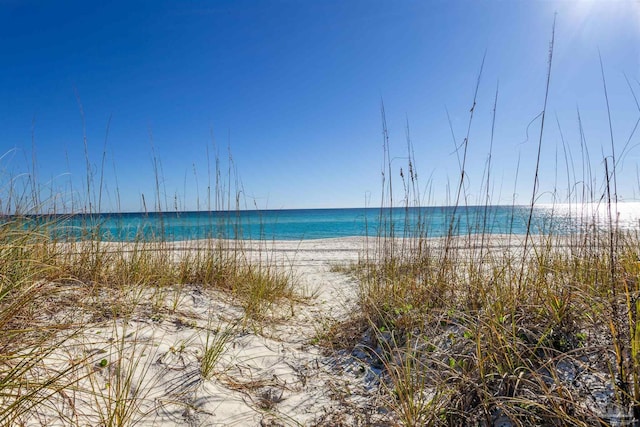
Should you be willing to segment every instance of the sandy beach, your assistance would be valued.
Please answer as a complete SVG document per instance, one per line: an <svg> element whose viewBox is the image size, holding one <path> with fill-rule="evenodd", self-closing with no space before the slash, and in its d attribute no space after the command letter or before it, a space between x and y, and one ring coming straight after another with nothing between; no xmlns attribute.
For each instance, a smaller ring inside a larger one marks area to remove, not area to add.
<svg viewBox="0 0 640 427"><path fill-rule="evenodd" d="M385 421L387 414L379 412L377 402L377 373L354 357L345 353L330 354L317 344L318 335L356 309L357 282L347 274L332 271L332 266L356 262L363 251L365 242L359 237L300 242L252 242L245 252L255 262L264 262L267 256L270 264L289 271L301 297L299 302L282 308L268 320L258 323L243 323L244 314L229 296L222 293L203 292L197 284L186 285L178 291L166 293L165 307L152 315L145 302L151 299L150 290L141 289L139 306L128 319L86 320L84 327L47 358L49 367L60 369L76 360L87 364L87 371L77 374L77 383L68 391L52 396L47 405L37 407L23 420L26 425L100 425L120 391L117 387L131 389L126 404L130 408L129 420L137 425L191 425L196 426L233 425L369 425ZM220 355L209 378L202 378L200 363L208 333L210 338L225 336ZM126 370L127 384L114 384L114 378L124 373L116 370ZM174 244L180 253L189 243ZM78 315L78 308L68 307ZM116 366L116 360L125 361Z"/></svg>
<svg viewBox="0 0 640 427"><path fill-rule="evenodd" d="M214 247L223 248L220 253L235 253L257 268L276 269L292 283L295 296L270 307L257 318L248 315L237 294L195 283L169 284L161 287L142 282L130 284L115 292L86 292L87 283L59 283L50 299L64 302L63 309L38 311L35 319L39 325L62 325L48 351L31 371L55 380L55 387L44 387L27 401L31 406L12 421L20 425L53 426L139 425L144 426L313 426L396 425L401 422L393 409L387 374L378 357L383 343L398 345L382 327L369 332L362 328L348 342L333 346L330 339L340 339L346 320L359 318L355 315L360 309L359 280L345 268L358 262L375 259L377 249L394 244L399 255L415 250L409 241L343 238L303 241L259 241L225 242L197 241L162 243L162 251L177 261ZM597 414L609 411L614 394L611 377L603 364L601 332L598 326L580 333L575 357L558 353L536 380L590 395L575 404ZM455 381L465 381L452 357L470 357L477 350L463 319L451 309L436 312L433 325L425 324L425 341L431 349L426 352L432 374L449 371ZM502 265L502 257L520 256L524 242L522 236L453 237L448 243L454 261L459 267L481 256L493 260L488 265ZM110 243L100 250L137 255L140 251L129 244ZM492 411L489 425L513 425L501 411ZM428 245L434 256L443 246L445 239L431 239ZM430 417L438 415L430 406L438 403L435 394L423 403ZM553 245L561 250L569 240L559 237ZM541 237L532 237L529 244L541 247ZM417 340L414 349L420 354L420 344ZM81 244L75 248L81 256L83 249ZM403 366L402 352L396 362ZM397 320L404 314L396 312Z"/></svg>

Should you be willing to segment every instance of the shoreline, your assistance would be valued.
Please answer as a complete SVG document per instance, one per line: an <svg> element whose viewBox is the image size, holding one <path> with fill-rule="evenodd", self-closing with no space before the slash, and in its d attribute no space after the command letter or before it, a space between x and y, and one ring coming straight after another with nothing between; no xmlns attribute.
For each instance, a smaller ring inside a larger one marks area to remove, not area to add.
<svg viewBox="0 0 640 427"><path fill-rule="evenodd" d="M82 238L93 234L106 241L164 240L177 242L194 239L208 239L216 236L260 241L287 240L295 241L351 237L377 239L376 233L389 233L392 226L397 236L402 236L405 229L410 234L426 234L425 239L447 237L452 224L453 230L459 237L470 235L498 235L502 233L524 236L528 228L535 234L541 232L568 235L575 233L592 231L592 227L603 230L609 226L607 214L599 205L560 205L554 206L542 205L534 206L531 225L527 225L528 207L508 205L483 206L439 207L383 208L384 213L389 209L396 213L380 218L380 208L276 210L269 211L211 212L204 211L188 212L81 214L35 215L21 218L34 226L51 225L48 232L61 238ZM616 206L618 214L614 217L615 226L621 229L636 229L640 219L636 208L640 203L622 203ZM455 212L456 218L450 216Z"/></svg>

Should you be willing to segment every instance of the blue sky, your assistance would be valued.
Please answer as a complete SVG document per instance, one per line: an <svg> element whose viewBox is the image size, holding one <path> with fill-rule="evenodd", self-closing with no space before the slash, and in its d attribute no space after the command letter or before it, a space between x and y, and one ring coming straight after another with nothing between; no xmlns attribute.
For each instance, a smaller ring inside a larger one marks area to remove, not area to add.
<svg viewBox="0 0 640 427"><path fill-rule="evenodd" d="M230 146L244 204L266 208L354 207L379 204L383 163L381 105L383 101L390 138L394 185L401 189L400 168L406 171L406 126L408 122L425 204L446 204L453 200L460 173L454 146L464 141L479 68L486 54L470 135L465 188L468 203L485 202L484 172L489 152L494 96L499 81L499 89L490 173L491 203L528 203L532 189L540 121L536 119L543 107L549 44L553 20L557 13L556 39L540 169L540 201L551 201L554 188L559 199L583 190L583 147L589 151L592 179L586 184L597 195L603 193L604 157L612 155L599 55L603 62L611 111L616 155L640 143L640 134L631 134L640 114L631 91L640 97L640 3L628 1L337 1L115 1L107 2L0 0L0 157L0 196L7 200L7 188L21 189L35 174L44 204L62 210L81 205L87 186L83 134L84 117L93 190L97 192L105 149L101 210L140 211L143 193L149 210L160 199L163 208L206 209L207 187L217 149L226 182ZM626 201L640 198L638 172L639 148L631 148L618 163L618 196ZM560 128L573 161L568 181ZM580 110L585 140L581 143L576 110ZM153 155L158 159L159 194L156 187Z"/></svg>

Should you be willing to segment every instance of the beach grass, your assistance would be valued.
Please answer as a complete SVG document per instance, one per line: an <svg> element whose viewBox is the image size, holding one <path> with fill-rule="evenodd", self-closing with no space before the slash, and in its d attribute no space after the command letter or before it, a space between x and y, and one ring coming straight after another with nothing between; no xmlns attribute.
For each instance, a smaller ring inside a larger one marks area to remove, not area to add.
<svg viewBox="0 0 640 427"><path fill-rule="evenodd" d="M379 384L388 424L417 425L602 425L636 423L639 404L640 330L638 294L640 290L640 241L637 230L618 228L614 220L594 221L598 214L589 210L590 201L574 208L584 212L573 235L530 232L528 236L453 233L435 239L420 227L412 234L375 236L372 248L363 252L359 262L339 269L358 278L358 309L319 340L334 350L360 350L357 357L380 371ZM257 331L284 307L290 311L301 298L288 270L265 254L251 260L242 241L208 241L190 244L163 241L105 242L96 239L62 240L52 237L47 225L15 217L0 224L0 340L1 346L0 425L18 425L54 419L78 426L87 420L103 425L134 425L158 408L150 403L159 401L190 411L186 390L168 397L156 387L169 358L197 364L197 385L214 381L234 334L250 324ZM202 328L204 340L178 343L162 354L133 326L142 320L153 322L167 321ZM189 289L193 287L233 301L243 315L233 320L211 311L202 325L183 312ZM77 351L79 341L96 329L106 336L91 342L96 351Z"/></svg>
<svg viewBox="0 0 640 427"><path fill-rule="evenodd" d="M586 241L577 246L564 236L532 238L531 252L523 258L520 246L484 246L482 259L473 236L461 236L449 240L456 247L444 248L441 240L422 241L423 253L413 252L403 258L388 258L378 262L362 262L352 268L361 280L359 321L347 320L332 342L363 346L370 363L380 366L383 372L382 386L387 395L386 403L403 425L492 425L500 419L508 420L511 425L597 425L636 419L638 362L638 283L640 279L640 242L636 233L619 233L612 263L608 235L585 236ZM519 274L524 262L524 276Z"/></svg>
<svg viewBox="0 0 640 427"><path fill-rule="evenodd" d="M532 217L539 195L539 166L553 54L552 37L544 103L540 119L538 151L525 235L494 236L486 225L491 196L489 180L491 151L480 192L486 194L484 215L471 220L480 225L476 231L460 233L456 227L456 207L467 207L466 153L468 145L473 143L470 132L482 69L481 65L464 140L455 142L460 162L459 181L452 186L454 207L448 234L434 239L420 224L409 232L382 226L373 248L365 252L357 264L340 267L359 278L359 308L352 317L335 326L325 341L331 349L348 350L370 365L380 369L380 387L385 393L385 406L399 425L425 426L634 425L640 425L640 235L637 227L621 227L617 219L615 155L603 157L599 191L592 186L594 169L583 160L581 180L567 184L570 200L564 201L575 214L570 233L536 229ZM407 207L422 206L412 145L408 138L406 174L394 175L389 150L389 140L383 106L384 171L380 224L390 224L395 195ZM404 193L399 197L393 190L392 181L400 179ZM568 177L577 175L565 151ZM498 95L497 89L493 112L492 139Z"/></svg>
<svg viewBox="0 0 640 427"><path fill-rule="evenodd" d="M158 397L153 387L163 375L157 371L158 350L132 325L144 318L152 322L184 322L189 328L208 327L198 325L199 319L184 318L185 289L197 287L197 293L212 294L238 307L236 323L244 327L267 323L283 304L290 312L299 297L289 270L271 260L261 247L251 249L258 259L251 259L241 241L214 239L190 243L137 239L131 242L106 242L101 240L100 230L90 226L66 235L62 223L65 217L42 214L20 215L19 212L38 212L39 197L20 197L20 204L0 218L0 425L13 426L62 422L66 425L87 425L121 426L134 425L156 407L150 403L169 396ZM216 361L224 351L228 332L212 332L210 328L197 361L203 382L216 374ZM208 325L227 322L224 313L210 312ZM85 337L100 334L92 342Z"/></svg>

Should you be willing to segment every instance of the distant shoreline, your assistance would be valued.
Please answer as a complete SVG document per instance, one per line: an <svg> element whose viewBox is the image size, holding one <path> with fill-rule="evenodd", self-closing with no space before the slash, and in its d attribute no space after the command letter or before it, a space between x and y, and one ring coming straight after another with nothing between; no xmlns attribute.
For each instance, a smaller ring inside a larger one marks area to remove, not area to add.
<svg viewBox="0 0 640 427"><path fill-rule="evenodd" d="M560 205L535 207L495 205L490 206L383 208L305 209L277 210L172 212L53 215L35 215L19 217L2 217L6 221L26 221L26 227L47 227L46 233L60 240L90 240L135 242L140 241L170 241L175 242L216 238L220 239L269 241L274 240L296 241L351 237L379 238L377 236L435 238L449 236L501 235L522 236L529 234L569 235L595 229L609 229L608 211L597 205ZM621 229L636 229L640 221L640 203L618 204L614 225Z"/></svg>

